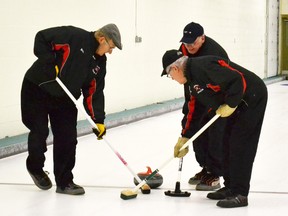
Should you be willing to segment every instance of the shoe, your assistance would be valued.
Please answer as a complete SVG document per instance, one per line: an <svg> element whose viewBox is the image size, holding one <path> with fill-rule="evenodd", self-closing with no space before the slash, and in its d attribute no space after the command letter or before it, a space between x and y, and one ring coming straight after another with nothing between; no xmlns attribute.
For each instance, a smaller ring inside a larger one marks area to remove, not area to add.
<svg viewBox="0 0 288 216"><path fill-rule="evenodd" d="M194 177L191 177L188 182L188 183L192 185L196 185L199 184L202 178L206 173L207 175L207 172L205 168L203 168L200 172L195 174Z"/></svg>
<svg viewBox="0 0 288 216"><path fill-rule="evenodd" d="M229 188L225 187L221 188L218 190L214 192L209 193L207 194L207 198L215 200L221 200L226 198L232 196L232 194Z"/></svg>
<svg viewBox="0 0 288 216"><path fill-rule="evenodd" d="M238 195L233 195L235 196L228 197L222 200L218 201L216 205L223 208L228 208L243 207L248 206L248 198L246 196Z"/></svg>
<svg viewBox="0 0 288 216"><path fill-rule="evenodd" d="M38 173L34 173L30 172L27 168L28 172L32 178L32 179L37 187L43 190L47 190L51 188L52 186L51 180L50 179L47 174L49 174L49 173L45 171L46 172L42 171Z"/></svg>
<svg viewBox="0 0 288 216"><path fill-rule="evenodd" d="M219 177L214 175L210 173L207 173L207 174L203 176L200 182L200 183L197 184L195 188L197 190L205 191L209 191L217 189L221 187L220 184L220 179Z"/></svg>
<svg viewBox="0 0 288 216"><path fill-rule="evenodd" d="M70 183L66 186L65 187L57 186L56 191L56 193L66 194L73 195L81 195L85 194L85 192L84 188L80 186L75 184L75 183L72 182Z"/></svg>

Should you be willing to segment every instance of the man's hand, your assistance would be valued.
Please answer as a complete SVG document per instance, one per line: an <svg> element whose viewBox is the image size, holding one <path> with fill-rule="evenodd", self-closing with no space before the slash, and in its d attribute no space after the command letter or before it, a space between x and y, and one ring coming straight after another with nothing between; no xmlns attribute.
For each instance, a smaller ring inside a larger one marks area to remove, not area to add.
<svg viewBox="0 0 288 216"><path fill-rule="evenodd" d="M220 115L222 117L227 117L229 116L236 110L237 106L235 108L231 108L229 105L225 104L224 104L220 106L219 107L216 111L216 114Z"/></svg>
<svg viewBox="0 0 288 216"><path fill-rule="evenodd" d="M181 148L189 139L184 137L180 137L174 148L174 157L182 158L183 157L187 154L189 150L188 146L182 150L180 151L179 151Z"/></svg>
<svg viewBox="0 0 288 216"><path fill-rule="evenodd" d="M96 123L97 129L95 128L92 129L95 134L96 134L98 140L99 140L103 139L103 137L106 133L106 129L105 125L100 123Z"/></svg>

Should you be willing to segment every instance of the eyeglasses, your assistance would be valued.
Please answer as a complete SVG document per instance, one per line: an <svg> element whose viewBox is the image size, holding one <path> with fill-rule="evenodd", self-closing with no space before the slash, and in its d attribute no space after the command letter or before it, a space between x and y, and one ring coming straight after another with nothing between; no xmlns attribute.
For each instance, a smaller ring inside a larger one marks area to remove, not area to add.
<svg viewBox="0 0 288 216"><path fill-rule="evenodd" d="M172 69L174 68L170 66L169 65L166 69L167 76L168 78L172 78L171 74L170 74Z"/></svg>
<svg viewBox="0 0 288 216"><path fill-rule="evenodd" d="M109 50L111 50L115 48L115 45L113 46L110 45L106 37L105 36L105 41L108 46L109 46Z"/></svg>

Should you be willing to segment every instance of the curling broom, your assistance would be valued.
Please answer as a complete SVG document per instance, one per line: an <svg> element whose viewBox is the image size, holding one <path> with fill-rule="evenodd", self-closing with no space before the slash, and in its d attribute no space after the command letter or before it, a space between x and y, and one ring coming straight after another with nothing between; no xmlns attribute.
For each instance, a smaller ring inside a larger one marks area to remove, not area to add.
<svg viewBox="0 0 288 216"><path fill-rule="evenodd" d="M95 128L95 124L94 122L87 113L84 109L81 103L78 102L67 88L63 83L57 76L56 79L57 82L69 97L74 103L76 105L77 109L82 111L82 112L93 128ZM104 136L103 139L106 143L112 150L121 161L128 169L130 172L138 182L141 182L141 180L138 175L134 172L128 164L119 153L113 147L105 138ZM143 183L138 189L141 187L141 190L143 194L149 194L151 190L149 186L150 185Z"/></svg>
<svg viewBox="0 0 288 216"><path fill-rule="evenodd" d="M174 155L173 155L157 169L156 169L148 176L144 179L135 187L131 190L124 190L122 191L120 196L123 200L127 200L132 199L137 197L137 191L150 179L155 175L163 168L167 165L174 159ZM193 135L191 139L186 142L181 148L179 151L180 151L188 147L189 143L192 142L208 128L213 122L217 120L220 115L216 115L206 123L198 132Z"/></svg>

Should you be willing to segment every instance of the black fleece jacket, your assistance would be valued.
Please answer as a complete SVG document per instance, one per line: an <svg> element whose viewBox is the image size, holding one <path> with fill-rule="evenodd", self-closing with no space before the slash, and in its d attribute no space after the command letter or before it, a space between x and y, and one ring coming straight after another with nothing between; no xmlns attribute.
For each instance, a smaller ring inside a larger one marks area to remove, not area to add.
<svg viewBox="0 0 288 216"><path fill-rule="evenodd" d="M47 92L53 97L67 97L65 93L58 84L55 79L56 74L55 69L56 64L60 70L58 76L77 100L80 97L82 92L84 98L83 101L84 106L87 112L96 123L103 123L105 118L104 103L104 95L103 90L105 85L106 65L106 61L107 59L105 55L101 56L95 54L99 44L94 36L94 32L90 32L73 26L63 26L59 27L54 27L40 31L36 34L34 46L34 54L36 55L37 59L31 67L30 67L24 77Z"/></svg>

